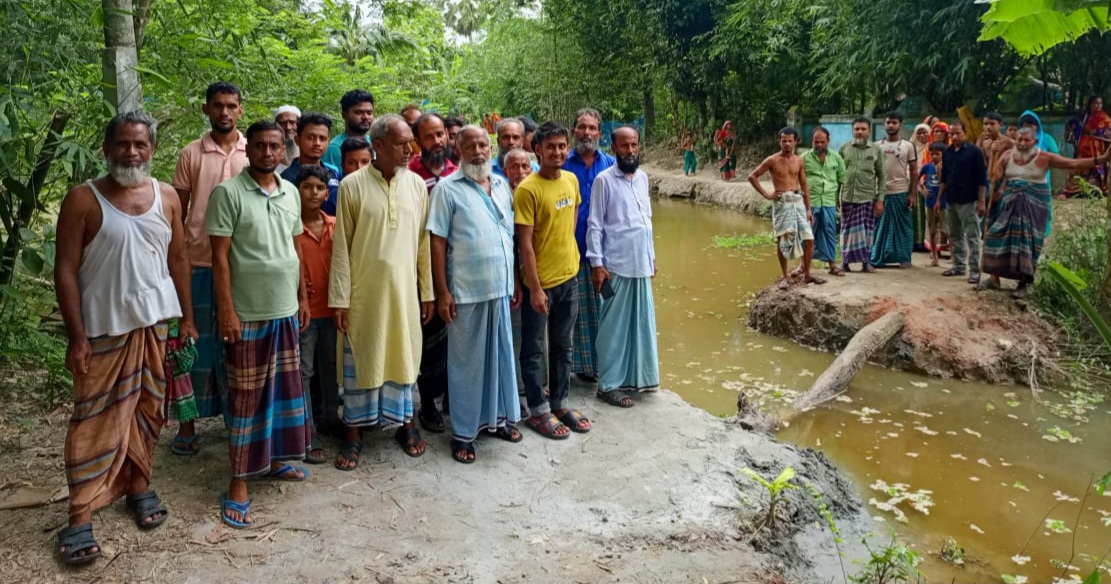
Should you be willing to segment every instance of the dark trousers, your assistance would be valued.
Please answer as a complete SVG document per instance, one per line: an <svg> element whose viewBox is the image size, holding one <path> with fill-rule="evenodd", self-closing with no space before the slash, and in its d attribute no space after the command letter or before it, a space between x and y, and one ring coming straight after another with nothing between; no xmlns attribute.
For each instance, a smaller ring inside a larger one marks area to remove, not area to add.
<svg viewBox="0 0 1111 584"><path fill-rule="evenodd" d="M549 300L549 313L545 315L534 310L531 306L531 294L527 288L523 291L520 363L528 407L534 417L564 408L569 391L573 347L572 336L578 315L578 292L575 277L561 284L544 290ZM545 332L547 333L548 355L548 381L549 397L545 398L543 385Z"/></svg>
<svg viewBox="0 0 1111 584"><path fill-rule="evenodd" d="M447 408L447 346L448 341L446 325L438 314L434 315L427 325L422 325L423 344L420 371L417 382L422 408L435 409L435 399L444 395L445 409Z"/></svg>

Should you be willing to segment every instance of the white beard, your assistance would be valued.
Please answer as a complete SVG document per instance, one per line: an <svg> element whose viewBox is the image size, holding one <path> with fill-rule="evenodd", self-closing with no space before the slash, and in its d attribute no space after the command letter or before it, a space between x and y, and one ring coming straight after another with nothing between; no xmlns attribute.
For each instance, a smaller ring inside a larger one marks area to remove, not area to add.
<svg viewBox="0 0 1111 584"><path fill-rule="evenodd" d="M149 161L136 166L126 166L118 164L113 159L108 159L108 171L110 176L123 187L132 188L140 185L150 179L150 172L151 164Z"/></svg>
<svg viewBox="0 0 1111 584"><path fill-rule="evenodd" d="M480 182L486 180L490 175L492 171L492 160L487 160L483 163L479 164L473 164L469 162L461 162L460 169L466 177L476 182Z"/></svg>

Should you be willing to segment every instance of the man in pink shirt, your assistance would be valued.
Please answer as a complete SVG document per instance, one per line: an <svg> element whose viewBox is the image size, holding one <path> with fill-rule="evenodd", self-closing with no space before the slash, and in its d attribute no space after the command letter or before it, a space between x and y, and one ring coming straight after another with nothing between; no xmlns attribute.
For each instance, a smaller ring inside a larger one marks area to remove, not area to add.
<svg viewBox="0 0 1111 584"><path fill-rule="evenodd" d="M238 175L247 164L246 140L236 128L236 123L242 114L240 89L233 84L221 81L212 84L206 89L205 100L202 110L209 119L211 130L185 147L180 154L172 181L181 199L185 228L187 254L192 268L192 300L197 328L200 335L197 341L198 357L190 373L197 407L196 417L210 417L220 415L223 411L220 388L222 384L221 349L215 334L214 285L212 271L212 254L208 236L205 230L205 215L212 190L220 183ZM171 448L175 455L194 455L198 450L193 416L183 415Z"/></svg>

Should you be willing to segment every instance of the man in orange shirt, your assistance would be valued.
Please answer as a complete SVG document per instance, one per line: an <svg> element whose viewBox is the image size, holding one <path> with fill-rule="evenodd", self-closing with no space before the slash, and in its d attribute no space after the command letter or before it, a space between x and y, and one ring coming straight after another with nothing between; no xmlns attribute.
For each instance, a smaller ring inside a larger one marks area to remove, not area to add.
<svg viewBox="0 0 1111 584"><path fill-rule="evenodd" d="M236 123L242 114L240 90L233 84L221 81L211 84L206 90L202 111L209 119L211 130L185 147L179 156L172 183L180 196L184 220L187 252L192 268L192 298L195 322L200 336L197 342L198 356L190 375L197 406L197 418L219 416L223 411L220 388L222 384L221 349L215 335L214 289L210 241L204 226L210 193L219 183L238 175L247 164L246 140L236 128ZM194 419L181 419L178 433L173 440L172 453L180 455L194 455L198 450Z"/></svg>

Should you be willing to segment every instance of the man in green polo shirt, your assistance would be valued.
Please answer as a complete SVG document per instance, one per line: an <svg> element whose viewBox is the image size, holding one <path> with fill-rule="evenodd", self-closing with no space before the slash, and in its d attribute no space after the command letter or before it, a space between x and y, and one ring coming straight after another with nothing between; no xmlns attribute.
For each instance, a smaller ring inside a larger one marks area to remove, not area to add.
<svg viewBox="0 0 1111 584"><path fill-rule="evenodd" d="M300 268L300 248L297 236L303 232L298 189L274 173L284 153L284 135L277 123L267 120L253 123L246 132L248 167L213 190L204 221L210 237L219 331L227 377L226 421L229 431L231 482L221 501L223 522L235 528L247 528L252 522L246 479L264 476L275 480L302 481L309 475L303 468L287 465L283 461L304 459L309 441L303 389L299 372L299 334L309 323L308 304Z"/></svg>
<svg viewBox="0 0 1111 584"><path fill-rule="evenodd" d="M844 272L836 264L837 246L837 224L838 192L845 179L845 163L839 154L828 150L830 134L824 127L818 126L812 132L811 149L802 155L807 181L810 191L813 214L814 250L814 260L823 261L829 263L829 273L834 276L843 276Z"/></svg>

